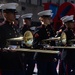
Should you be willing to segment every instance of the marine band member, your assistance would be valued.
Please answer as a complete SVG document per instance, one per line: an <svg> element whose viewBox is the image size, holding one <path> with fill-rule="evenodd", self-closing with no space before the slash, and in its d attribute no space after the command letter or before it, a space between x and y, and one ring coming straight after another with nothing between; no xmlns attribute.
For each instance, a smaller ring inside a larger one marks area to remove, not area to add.
<svg viewBox="0 0 75 75"><path fill-rule="evenodd" d="M34 68L35 64L33 57L34 57L34 52L23 52L24 57L23 55L22 59L23 58L25 73L27 75L32 75L33 73ZM23 26L21 31L23 36L26 31L31 31L32 35L34 31L34 29L32 27L32 18L33 14L32 13L29 13L25 14L21 16L23 20ZM31 49L32 48L28 46L24 44L23 43L22 48L27 48ZM28 65L28 66L27 67L27 65Z"/></svg>
<svg viewBox="0 0 75 75"><path fill-rule="evenodd" d="M66 73L69 75L75 75L75 57L74 59L75 55L75 51L72 49L64 49L61 56L61 59L64 60L65 64L69 67L66 68ZM70 15L69 17L67 14L67 16L63 18L63 20L67 27L62 33L63 34L67 35L66 36L66 41L62 40L63 45L66 46L71 46L70 40L73 39L74 39L74 34L73 30L74 26L74 22L75 22L73 18L74 18L74 15ZM65 65L65 67L66 67L66 66Z"/></svg>
<svg viewBox="0 0 75 75"><path fill-rule="evenodd" d="M50 23L51 19L52 15L53 15L52 10L44 10L46 11L42 11L38 13L40 22L41 22L41 26L36 29L34 33L34 39L33 44L33 48L38 49L43 49L43 46L41 42L43 39L47 39L51 37L54 37L55 35L55 34L51 25L51 21ZM53 62L54 56L53 55L44 53L43 54L41 53L37 53L36 56L37 65L38 69L38 75L57 75L55 64L54 60ZM52 45L54 45L54 42L49 43Z"/></svg>
<svg viewBox="0 0 75 75"><path fill-rule="evenodd" d="M12 20L13 22L15 20L16 10L16 9L18 5L18 3L7 3L3 5L2 4L2 8L1 6L3 13L3 15L5 19L5 23L1 26L0 27L0 48L2 48L2 49L0 60L0 66L2 74L0 75L23 75L21 61L20 62L20 57L18 53L19 52L12 52L11 50L9 51L4 51L3 48L8 47L6 46L7 42L7 39L18 37L20 36L18 32L17 33L17 28L12 24Z"/></svg>

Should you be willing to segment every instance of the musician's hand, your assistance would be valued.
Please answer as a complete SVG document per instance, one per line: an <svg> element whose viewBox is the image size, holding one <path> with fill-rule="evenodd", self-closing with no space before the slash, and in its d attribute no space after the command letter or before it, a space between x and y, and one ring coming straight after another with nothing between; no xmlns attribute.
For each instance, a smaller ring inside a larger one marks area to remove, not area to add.
<svg viewBox="0 0 75 75"><path fill-rule="evenodd" d="M16 52L16 50L18 47L19 46L12 45L8 47L8 50L11 52Z"/></svg>
<svg viewBox="0 0 75 75"><path fill-rule="evenodd" d="M15 49L11 49L10 52L16 52L16 50Z"/></svg>
<svg viewBox="0 0 75 75"><path fill-rule="evenodd" d="M54 46L51 46L47 44L45 46L44 44L44 49L54 49Z"/></svg>
<svg viewBox="0 0 75 75"><path fill-rule="evenodd" d="M10 52L8 51L12 52L16 52L16 50L12 48L8 47L9 48L5 48L1 51L6 52Z"/></svg>
<svg viewBox="0 0 75 75"><path fill-rule="evenodd" d="M49 49L54 49L54 46L48 46L50 47L46 47Z"/></svg>
<svg viewBox="0 0 75 75"><path fill-rule="evenodd" d="M51 46L50 49L54 49L54 46Z"/></svg>
<svg viewBox="0 0 75 75"><path fill-rule="evenodd" d="M8 52L5 47L4 49L3 47L2 52Z"/></svg>

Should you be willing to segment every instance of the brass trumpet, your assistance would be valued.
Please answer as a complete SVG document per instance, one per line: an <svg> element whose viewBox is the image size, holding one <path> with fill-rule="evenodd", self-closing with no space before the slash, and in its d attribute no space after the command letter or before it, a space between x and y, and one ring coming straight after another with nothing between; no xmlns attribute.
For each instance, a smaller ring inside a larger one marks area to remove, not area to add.
<svg viewBox="0 0 75 75"><path fill-rule="evenodd" d="M27 30L24 34L23 41L24 39L25 44L27 47L31 47L33 42L33 36L32 32L28 30L28 32Z"/></svg>
<svg viewBox="0 0 75 75"><path fill-rule="evenodd" d="M7 43L8 47L10 45L14 45L15 44L16 46L19 41L19 45L23 42L27 47L31 47L33 42L33 36L32 32L28 30L28 32L27 30L24 34L24 36L19 36L21 37L7 39L7 41L8 45ZM14 44L11 43L14 42Z"/></svg>
<svg viewBox="0 0 75 75"><path fill-rule="evenodd" d="M24 34L25 35L21 37L8 39L8 41L11 41L9 42L14 41L20 41L22 44L22 40L27 47L31 47L33 43L33 33L31 31L27 30ZM42 41L49 41L54 40L57 41L55 40L61 41L61 43L65 45L67 41L66 38L66 33L63 32L60 37L47 39L46 39Z"/></svg>
<svg viewBox="0 0 75 75"><path fill-rule="evenodd" d="M64 45L66 45L67 41L67 37L65 32L62 32L61 36L60 37L61 43Z"/></svg>

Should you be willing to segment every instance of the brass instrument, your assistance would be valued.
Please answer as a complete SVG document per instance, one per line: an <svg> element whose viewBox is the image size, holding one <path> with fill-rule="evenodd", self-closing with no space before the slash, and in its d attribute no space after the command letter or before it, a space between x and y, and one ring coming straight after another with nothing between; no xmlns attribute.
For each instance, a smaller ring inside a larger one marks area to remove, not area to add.
<svg viewBox="0 0 75 75"><path fill-rule="evenodd" d="M52 37L52 38L41 40L44 41L53 41L60 40L60 37Z"/></svg>
<svg viewBox="0 0 75 75"><path fill-rule="evenodd" d="M18 41L22 43L22 40L27 47L31 47L33 42L33 36L32 32L28 30L28 31L25 32L23 37L13 38L7 40L10 41ZM50 40L57 41L61 41L61 43L66 44L66 34L63 32L61 35L61 37L54 37L47 39L41 40L44 41L52 41Z"/></svg>
<svg viewBox="0 0 75 75"><path fill-rule="evenodd" d="M75 50L75 46L49 46L51 47L47 47L46 49L50 49L52 47L54 49L68 49L66 50L70 49Z"/></svg>
<svg viewBox="0 0 75 75"><path fill-rule="evenodd" d="M23 37L21 35L20 37L7 39L6 47L12 48L16 48L14 47L19 48L20 48L21 42L22 40L23 42Z"/></svg>
<svg viewBox="0 0 75 75"><path fill-rule="evenodd" d="M2 50L8 50L15 51L19 51L23 52L21 51L26 52L33 52L44 53L57 54L60 52L56 50L50 50L52 49L48 50L38 49L34 50L36 49L26 49L22 48L12 49L5 48Z"/></svg>
<svg viewBox="0 0 75 75"><path fill-rule="evenodd" d="M64 32L63 31L60 37L53 37L48 39L42 40L45 41L54 41L58 42L58 46L59 44L62 45L60 44L66 45L67 41L66 33Z"/></svg>
<svg viewBox="0 0 75 75"><path fill-rule="evenodd" d="M64 45L66 45L67 41L67 37L65 32L62 33L60 39L61 37L61 43ZM75 40L75 39L71 39L73 40L68 40L70 46L75 46L74 42Z"/></svg>
<svg viewBox="0 0 75 75"><path fill-rule="evenodd" d="M6 40L10 41L23 41L23 37L21 36L22 37L12 38Z"/></svg>
<svg viewBox="0 0 75 75"><path fill-rule="evenodd" d="M7 45L12 45L12 42L16 43L15 44L16 46L19 41L20 45L23 41L24 43L27 47L31 47L33 42L33 35L31 31L27 31L23 34L25 35L20 37L7 39L7 41L9 44Z"/></svg>
<svg viewBox="0 0 75 75"><path fill-rule="evenodd" d="M24 39L25 44L27 47L31 47L33 42L33 35L31 31L26 31L24 34L23 41Z"/></svg>
<svg viewBox="0 0 75 75"><path fill-rule="evenodd" d="M18 38L11 38L11 39L8 39L9 41L24 41L25 45L29 47L31 47L33 42L33 35L31 31L27 31L25 32L23 37L18 37ZM50 40L51 41L51 40L55 40L55 41L58 40L58 41L61 41L61 43L65 45L67 43L66 33L64 32L61 35L60 37L57 37L57 38L49 38L49 39L46 39L42 41L49 41ZM47 48L44 49L75 49L75 46L68 46L66 47L66 46L58 46L58 45L57 46L52 46L52 47L50 45L47 46ZM37 52L40 52L40 51L38 51L37 50L35 51L33 50L35 52L37 51ZM46 51L46 50L43 50L43 51ZM17 50L19 50L18 48ZM23 51L24 49L22 49ZM21 49L20 50L21 50ZM31 50L32 50L32 49ZM53 51L53 50L52 50Z"/></svg>
<svg viewBox="0 0 75 75"><path fill-rule="evenodd" d="M60 37L61 43L64 45L66 45L67 41L66 33L64 32L63 31Z"/></svg>

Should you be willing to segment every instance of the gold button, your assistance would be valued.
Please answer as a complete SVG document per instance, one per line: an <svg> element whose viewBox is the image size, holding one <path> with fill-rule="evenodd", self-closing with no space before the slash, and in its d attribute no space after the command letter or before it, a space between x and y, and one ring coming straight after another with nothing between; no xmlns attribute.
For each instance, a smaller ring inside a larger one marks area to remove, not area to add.
<svg viewBox="0 0 75 75"><path fill-rule="evenodd" d="M18 36L16 35L15 35L16 37Z"/></svg>
<svg viewBox="0 0 75 75"><path fill-rule="evenodd" d="M12 29L15 30L15 28Z"/></svg>
<svg viewBox="0 0 75 75"><path fill-rule="evenodd" d="M13 29L13 26L12 27Z"/></svg>
<svg viewBox="0 0 75 75"><path fill-rule="evenodd" d="M22 53L22 56L25 56L25 53Z"/></svg>
<svg viewBox="0 0 75 75"><path fill-rule="evenodd" d="M10 22L9 24L11 24Z"/></svg>
<svg viewBox="0 0 75 75"><path fill-rule="evenodd" d="M50 34L47 35L50 36Z"/></svg>
<svg viewBox="0 0 75 75"><path fill-rule="evenodd" d="M16 34L16 31L15 32Z"/></svg>
<svg viewBox="0 0 75 75"><path fill-rule="evenodd" d="M19 44L17 41L16 44Z"/></svg>
<svg viewBox="0 0 75 75"><path fill-rule="evenodd" d="M8 34L11 35L11 33Z"/></svg>
<svg viewBox="0 0 75 75"><path fill-rule="evenodd" d="M49 44L50 44L50 43L49 42Z"/></svg>
<svg viewBox="0 0 75 75"><path fill-rule="evenodd" d="M50 34L50 32L46 32L49 34Z"/></svg>
<svg viewBox="0 0 75 75"><path fill-rule="evenodd" d="M48 29L45 30L48 31Z"/></svg>

